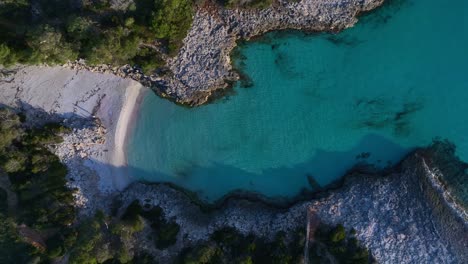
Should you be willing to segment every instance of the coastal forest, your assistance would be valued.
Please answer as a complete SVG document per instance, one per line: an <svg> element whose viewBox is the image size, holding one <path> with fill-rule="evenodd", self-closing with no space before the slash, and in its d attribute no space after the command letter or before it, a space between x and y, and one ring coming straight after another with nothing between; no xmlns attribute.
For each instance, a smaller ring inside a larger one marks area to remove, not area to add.
<svg viewBox="0 0 468 264"><path fill-rule="evenodd" d="M29 64L45 63L50 64L60 64L80 58L86 59L89 64L111 64L115 65L134 64L146 69L156 69L160 60L157 52L159 44L169 54L175 52L190 26L193 13L193 2L184 0L138 0L128 6L124 6L119 9L112 9L108 0L84 1L41 0L37 1L25 0L6 0L2 5L0 13L0 64L11 65L16 63Z"/></svg>
<svg viewBox="0 0 468 264"><path fill-rule="evenodd" d="M7 108L0 108L0 263L49 263L53 261L66 260L70 263L159 263L145 248L153 250L167 250L177 243L180 226L172 219L168 219L160 207L148 207L137 200L127 205L120 204L117 198L109 212L97 211L91 216L79 217L74 202L74 194L78 191L67 187L67 169L53 152L54 146L63 141L62 136L72 131L61 123L48 123L44 125L33 125L23 113ZM197 243L180 251L174 258L177 263L303 263L305 240L305 229L299 229L290 234L279 232L273 241L251 235L244 235L232 228L221 228L213 233L208 241ZM327 263L331 259L340 263L372 263L372 258L367 250L357 240L353 231L346 231L342 225L319 227L315 238L316 242L309 249L310 263ZM147 245L143 247L137 247L141 244Z"/></svg>
<svg viewBox="0 0 468 264"><path fill-rule="evenodd" d="M127 64L139 67L147 73L164 66L164 57L176 55L191 25L195 10L195 6L208 3L222 5L228 8L265 8L271 4L271 0L255 0L251 1L231 0L145 0L125 1L120 5L112 6L110 0L85 0L81 1L69 0L0 0L0 65L8 66L16 64L61 64L79 59L84 59L88 65L109 64L116 66Z"/></svg>

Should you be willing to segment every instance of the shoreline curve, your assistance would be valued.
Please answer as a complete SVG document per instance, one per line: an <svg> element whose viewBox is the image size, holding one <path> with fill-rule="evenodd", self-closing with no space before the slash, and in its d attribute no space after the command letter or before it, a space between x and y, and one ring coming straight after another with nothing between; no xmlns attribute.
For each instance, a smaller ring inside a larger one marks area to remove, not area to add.
<svg viewBox="0 0 468 264"><path fill-rule="evenodd" d="M134 83L136 84L126 88L121 110L115 128L113 142L113 151L109 159L109 164L113 165L113 177L112 175L113 186L118 190L123 190L134 180L129 173L127 165L127 146L129 138L131 135L135 126L141 103L147 91L140 83Z"/></svg>

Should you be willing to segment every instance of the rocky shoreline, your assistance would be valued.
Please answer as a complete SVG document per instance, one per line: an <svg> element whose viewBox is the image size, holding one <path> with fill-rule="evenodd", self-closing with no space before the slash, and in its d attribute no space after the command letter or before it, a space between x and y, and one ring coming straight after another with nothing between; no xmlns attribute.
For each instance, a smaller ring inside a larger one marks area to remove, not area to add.
<svg viewBox="0 0 468 264"><path fill-rule="evenodd" d="M81 61L66 64L66 68L26 67L0 75L0 104L25 110L32 120L59 121L72 128L73 132L64 136L64 142L52 149L69 169L68 181L71 188L76 188L76 204L81 216L91 216L98 208L109 212L115 200L121 201L121 211L136 199L147 208L158 206L164 210L166 216L181 225L176 244L165 250L156 250L143 231L136 247L150 252L162 262L168 262L185 247L204 241L216 230L223 227L233 227L243 234L253 234L270 239L279 231L292 231L299 227L306 228L311 217L332 225L341 223L348 229L354 228L358 239L368 247L379 263L463 263L468 257L468 212L444 180L456 176L458 181L464 184L468 183L467 165L456 158L454 151L445 143L438 142L431 147L415 151L389 173L379 174L351 173L345 177L341 187L326 191L319 196L297 202L287 207L276 207L254 197L247 199L241 195L229 196L222 202L222 207L207 211L189 195L168 185L134 183L124 190L119 189L112 180L116 169L122 169L108 163L114 148L115 134L127 91L139 85L125 78L133 79L178 103L190 105L204 104L215 91L228 87L228 83L237 80L239 76L232 68L230 56L238 40L251 38L272 30L295 29L314 31L338 31L353 25L359 12L370 11L382 4L384 0L304 0L297 2L279 0L271 7L261 11L227 10L214 6L206 6L197 10L192 27L178 56L168 59L168 67L172 73L164 76L146 76L138 69L129 66L117 67L106 66L90 67Z"/></svg>
<svg viewBox="0 0 468 264"><path fill-rule="evenodd" d="M157 92L179 103L193 106L202 104L207 102L214 91L228 87L231 82L239 79L239 75L233 70L230 56L238 41L252 38L274 30L294 29L317 32L330 31L336 32L352 26L356 23L358 14L374 9L382 4L384 0L350 0L346 1L338 0L327 1L323 0L303 0L298 2L285 0L278 0L269 8L261 10L224 9L214 4L200 7L197 11L191 28L177 56L168 60L168 67L173 74L164 76L161 80L157 81L153 87Z"/></svg>
<svg viewBox="0 0 468 264"><path fill-rule="evenodd" d="M164 251L146 249L160 259L169 261L182 249L208 239L209 235L216 230L223 227L233 227L245 234L252 234L270 239L279 231L291 232L299 227L306 228L310 215L324 223L334 225L341 223L348 229L355 228L358 239L368 247L379 263L462 263L468 256L465 249L468 245L468 221L464 207L459 211L451 210L451 193L437 181L433 181L433 174L439 172L439 167L445 165L431 157L446 144L439 141L429 148L418 150L410 155L388 175L373 175L356 172L346 176L342 187L322 194L322 197L296 203L287 209L274 207L263 202L237 198L227 200L222 208L206 212L187 195L164 184L151 184L135 183L117 197L123 202L123 208L133 201L138 199L147 209L157 205L163 209L167 217L177 222L181 228L176 245ZM450 159L457 160L453 153L444 153L450 155Z"/></svg>
<svg viewBox="0 0 468 264"><path fill-rule="evenodd" d="M69 62L65 67L76 70L87 70L100 73L111 73L123 78L132 78L147 87L151 87L159 96L167 98L179 104L197 106L206 103L221 90L228 88L233 82L239 80L240 74L232 67L231 55L239 40L248 40L271 31L286 30L297 30L313 32L338 32L354 25L357 21L357 16L361 13L370 11L383 4L385 0L304 0L300 1L276 0L271 7L260 10L234 9L225 9L215 3L208 1L203 6L199 6L193 19L192 26L183 42L183 45L176 56L171 58L164 55L168 71L164 74L145 75L140 69L127 65L120 67L114 67L107 65L91 67L83 61Z"/></svg>
<svg viewBox="0 0 468 264"><path fill-rule="evenodd" d="M159 259L170 261L182 248L205 241L212 232L222 227L234 227L244 234L250 233L271 239L278 231L291 231L299 227L306 227L309 217L319 218L323 223L334 225L341 223L348 229L354 228L357 232L357 238L365 244L380 263L425 263L435 261L442 263L462 263L466 256L468 225L466 209L457 202L443 180L454 174L460 182L468 182L468 176L464 171L467 166L455 157L454 150L440 143L429 148L416 151L386 175L374 175L356 172L345 177L342 187L327 191L314 198L297 202L288 207L277 207L251 197L246 199L239 195L229 197L224 200L221 207L207 210L184 192L163 184L134 183L120 193L112 184L113 166L106 164L112 145L116 125L126 90L133 86L131 81L118 78L110 74L99 74L55 68L23 68L3 80L0 102L13 107L19 104L34 120L57 121L63 120L65 124L73 128L73 132L64 136L64 141L53 150L69 168L68 180L70 188L77 188L76 203L81 216L90 216L98 209L109 212L115 200L121 200L121 211L134 200L140 200L145 207L160 206L164 211L166 216L181 225L177 243L164 251L144 246L152 244L144 234L137 239L148 243L137 243ZM47 82L51 77L54 81L52 86ZM89 87L85 91L78 87Z"/></svg>

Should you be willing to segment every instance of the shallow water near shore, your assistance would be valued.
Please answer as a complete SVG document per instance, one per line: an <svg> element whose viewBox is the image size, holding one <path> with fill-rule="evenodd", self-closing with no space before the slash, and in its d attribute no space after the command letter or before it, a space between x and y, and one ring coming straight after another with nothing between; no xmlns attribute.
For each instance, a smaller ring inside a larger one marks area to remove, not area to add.
<svg viewBox="0 0 468 264"><path fill-rule="evenodd" d="M251 79L251 86L245 89L238 83L234 89L235 93L211 104L191 109L178 106L151 93L143 101L138 120L128 144L128 163L133 177L152 182L171 182L198 193L202 199L213 201L234 190L252 191L271 197L293 198L304 189L311 190L318 185L323 187L341 177L356 164L369 163L382 168L396 163L413 148L428 145L436 136L455 142L459 158L468 161L468 90L468 1L415 0L401 1L396 0L362 18L356 26L336 35L331 34L307 35L300 33L270 33L260 40L241 45L236 53L236 66Z"/></svg>

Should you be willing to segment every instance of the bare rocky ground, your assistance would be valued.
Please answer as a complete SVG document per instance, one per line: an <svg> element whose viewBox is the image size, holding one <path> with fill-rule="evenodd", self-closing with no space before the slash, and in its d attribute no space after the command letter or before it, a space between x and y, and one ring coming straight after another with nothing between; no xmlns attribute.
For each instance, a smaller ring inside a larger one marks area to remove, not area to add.
<svg viewBox="0 0 468 264"><path fill-rule="evenodd" d="M229 199L217 210L205 213L185 195L165 185L148 185L136 183L129 187L120 197L126 205L136 199L149 207L158 206L164 209L167 217L175 220L182 227L176 245L164 251L157 251L150 247L145 248L163 261L169 260L184 247L195 244L201 240L207 239L212 232L222 227L234 227L244 234L251 233L272 239L278 231L292 232L299 227L306 228L310 215L329 225L343 224L347 229L355 229L359 240L369 249L379 263L464 263L468 257L466 249L468 245L468 218L464 209L451 207L451 194L441 187L440 177L444 175L439 169L439 162L433 158L435 152L442 151L453 159L454 163L458 162L451 152L447 150L441 142L430 148L417 151L404 160L400 166L387 175L372 175L361 173L353 173L347 176L343 187L322 194L305 202L300 202L287 209L269 206L264 203L235 198ZM464 181L468 180L468 176L464 175Z"/></svg>
<svg viewBox="0 0 468 264"><path fill-rule="evenodd" d="M199 105L205 103L214 91L228 87L228 83L238 79L238 75L232 68L230 56L238 40L242 39L246 40L273 30L298 29L305 31L331 31L336 32L352 26L357 22L357 15L362 12L369 11L381 5L384 0L305 0L299 1L277 0L271 7L263 10L224 9L214 4L205 6L198 9L194 17L193 24L184 41L183 46L176 57L168 59L168 66L173 73L154 82L153 88L159 93L179 103L191 105Z"/></svg>

